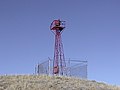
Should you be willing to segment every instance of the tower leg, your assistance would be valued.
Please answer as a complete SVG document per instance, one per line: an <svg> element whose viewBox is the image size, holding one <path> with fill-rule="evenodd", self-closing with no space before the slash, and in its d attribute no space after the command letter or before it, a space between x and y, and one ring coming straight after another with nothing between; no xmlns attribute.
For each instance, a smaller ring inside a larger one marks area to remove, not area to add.
<svg viewBox="0 0 120 90"><path fill-rule="evenodd" d="M55 41L55 48L54 55L53 68L53 74L57 74L62 75L64 74L65 65L66 67L64 55L63 46L61 38L61 32L56 30Z"/></svg>

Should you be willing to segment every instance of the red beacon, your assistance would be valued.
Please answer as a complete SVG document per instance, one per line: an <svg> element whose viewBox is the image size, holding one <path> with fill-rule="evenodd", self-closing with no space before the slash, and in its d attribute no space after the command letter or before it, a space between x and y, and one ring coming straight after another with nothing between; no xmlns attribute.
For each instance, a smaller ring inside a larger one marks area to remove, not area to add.
<svg viewBox="0 0 120 90"><path fill-rule="evenodd" d="M51 24L50 29L53 30L60 31L61 32L65 27L65 21L61 21L58 19L59 20L54 20Z"/></svg>

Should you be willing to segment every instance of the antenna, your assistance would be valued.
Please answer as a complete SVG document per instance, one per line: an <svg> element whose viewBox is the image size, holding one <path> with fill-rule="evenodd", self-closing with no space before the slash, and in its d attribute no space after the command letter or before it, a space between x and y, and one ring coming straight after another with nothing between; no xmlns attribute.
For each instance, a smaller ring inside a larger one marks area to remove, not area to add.
<svg viewBox="0 0 120 90"><path fill-rule="evenodd" d="M55 37L55 42L54 53L53 68L53 75L56 75L54 74L59 75L64 75L65 74L64 70L65 72L66 63L65 62L65 58L64 54L62 41L61 36L62 33L65 27L65 21L61 21L60 19L56 20L55 20L51 23L50 30L54 33Z"/></svg>

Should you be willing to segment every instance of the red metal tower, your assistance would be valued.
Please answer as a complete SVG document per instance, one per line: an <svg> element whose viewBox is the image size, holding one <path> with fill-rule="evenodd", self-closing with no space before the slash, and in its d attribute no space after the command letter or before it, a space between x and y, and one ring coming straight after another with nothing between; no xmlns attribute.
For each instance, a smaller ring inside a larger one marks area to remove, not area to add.
<svg viewBox="0 0 120 90"><path fill-rule="evenodd" d="M61 36L62 33L64 28L65 28L65 21L55 20L51 23L50 30L54 33L55 37L55 43L54 54L53 69L53 75L57 74L58 75L64 75L65 73L65 68L66 66L64 54L62 41Z"/></svg>

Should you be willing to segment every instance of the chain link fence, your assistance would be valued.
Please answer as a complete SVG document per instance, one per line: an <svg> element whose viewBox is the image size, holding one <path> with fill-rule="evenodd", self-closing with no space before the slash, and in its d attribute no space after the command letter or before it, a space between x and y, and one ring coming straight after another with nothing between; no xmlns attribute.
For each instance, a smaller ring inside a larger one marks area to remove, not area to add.
<svg viewBox="0 0 120 90"><path fill-rule="evenodd" d="M64 75L67 76L75 77L84 78L86 79L87 77L87 61L73 60L72 60L68 59L70 60L65 60L66 62L66 67L64 71ZM37 65L35 68L35 73L39 75L43 74L52 75L53 75L53 60L50 59L46 61Z"/></svg>

